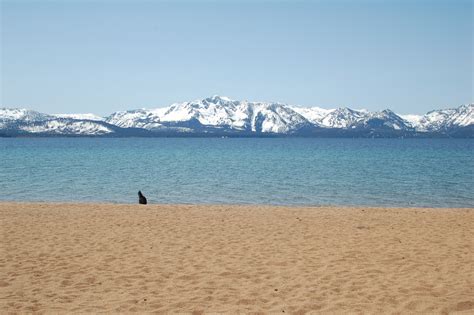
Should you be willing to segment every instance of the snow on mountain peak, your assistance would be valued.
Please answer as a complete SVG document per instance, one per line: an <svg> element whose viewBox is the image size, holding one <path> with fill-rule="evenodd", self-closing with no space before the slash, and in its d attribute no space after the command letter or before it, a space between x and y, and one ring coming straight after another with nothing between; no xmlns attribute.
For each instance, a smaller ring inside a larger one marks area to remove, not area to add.
<svg viewBox="0 0 474 315"><path fill-rule="evenodd" d="M213 96L205 99L205 101L212 103L221 103L235 102L235 101L230 99L230 98L224 96L214 95Z"/></svg>
<svg viewBox="0 0 474 315"><path fill-rule="evenodd" d="M0 108L0 120L19 120L32 121L43 120L51 117L50 115L44 114L33 110L18 108Z"/></svg>
<svg viewBox="0 0 474 315"><path fill-rule="evenodd" d="M449 121L449 125L467 126L470 125L474 124L474 104L465 104L456 109L456 113L450 117Z"/></svg>
<svg viewBox="0 0 474 315"><path fill-rule="evenodd" d="M342 107L334 110L330 112L325 116L321 120L320 125L330 128L349 128L354 126L366 117L366 113L355 110L350 109L346 107Z"/></svg>
<svg viewBox="0 0 474 315"><path fill-rule="evenodd" d="M100 121L104 121L104 118L94 114L90 113L86 113L84 114L54 114L53 116L57 117L58 118L67 118L79 120L85 120Z"/></svg>
<svg viewBox="0 0 474 315"><path fill-rule="evenodd" d="M62 120L61 118L59 119L48 120L39 124L38 122L20 127L20 131L21 130L32 133L41 133L61 135L102 135L111 133L114 131L108 127L90 120L83 121L79 120Z"/></svg>
<svg viewBox="0 0 474 315"><path fill-rule="evenodd" d="M44 120L52 117L52 116L35 111L26 109L16 108L0 108L0 129L3 128L9 124L16 121L22 121L31 122Z"/></svg>
<svg viewBox="0 0 474 315"><path fill-rule="evenodd" d="M252 134L268 133L281 134L316 133L322 130L323 134L332 129L338 129L337 135L354 131L356 136L364 132L383 132L380 134L408 135L414 132L449 134L453 131L469 135L470 129L463 128L474 125L474 104L468 104L455 108L430 111L424 115L398 115L389 109L373 112L342 107L334 109L325 109L318 107L302 107L273 102L258 102L238 101L225 97L215 95L203 99L173 104L167 107L151 109L139 109L115 112L104 118L91 114L65 114L49 115L25 109L0 108L0 129L9 130L20 130L30 133L100 135L117 132L118 128L132 128L128 132L148 132L152 131L195 132L227 132Z"/></svg>
<svg viewBox="0 0 474 315"><path fill-rule="evenodd" d="M400 116L412 125L417 131L426 132L441 131L448 128L457 127L463 127L474 124L474 104L466 104L456 108L444 109L431 111L424 115L402 115Z"/></svg>
<svg viewBox="0 0 474 315"><path fill-rule="evenodd" d="M447 125L447 117L453 116L450 122L452 126L456 124L463 126L472 124L472 105L467 105L454 110L442 110L430 112L423 116L411 115L400 116L388 109L377 112L371 112L367 110L357 110L346 107L341 107L334 109L325 109L318 107L303 107L271 102L258 102L238 101L218 95L187 102L175 103L167 107L152 109L144 109L122 112L117 112L106 118L106 122L122 127L144 128L150 130L166 128L173 126L197 126L219 128L228 128L232 130L261 133L291 133L310 125L325 128L350 129L359 128L387 128L395 130L417 130L421 131L440 130L440 124ZM460 111L459 115L455 115L456 111Z"/></svg>

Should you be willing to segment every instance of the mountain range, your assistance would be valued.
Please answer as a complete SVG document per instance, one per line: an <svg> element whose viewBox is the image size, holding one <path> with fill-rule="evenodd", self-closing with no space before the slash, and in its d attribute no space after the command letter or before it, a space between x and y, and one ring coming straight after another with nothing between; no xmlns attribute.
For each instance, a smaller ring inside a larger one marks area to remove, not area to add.
<svg viewBox="0 0 474 315"><path fill-rule="evenodd" d="M430 111L424 115L399 115L388 109L373 112L347 108L325 109L317 107L307 107L295 106L279 103L238 101L219 96L213 96L200 100L173 104L167 107L152 109L140 109L115 112L105 118L92 114L47 114L28 109L12 108L0 108L0 136L113 136L117 137L132 136L258 136L302 136L325 137L451 137L474 138L474 104L466 104L455 108Z"/></svg>

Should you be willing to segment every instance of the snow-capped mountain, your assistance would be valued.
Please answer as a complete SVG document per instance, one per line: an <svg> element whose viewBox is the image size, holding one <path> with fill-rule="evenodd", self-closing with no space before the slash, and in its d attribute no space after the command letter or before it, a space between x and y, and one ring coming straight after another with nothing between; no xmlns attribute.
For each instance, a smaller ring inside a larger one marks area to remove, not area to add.
<svg viewBox="0 0 474 315"><path fill-rule="evenodd" d="M94 114L90 113L86 113L84 114L53 114L52 116L59 118L66 118L78 120L87 120L98 121L102 121L106 120L104 118Z"/></svg>
<svg viewBox="0 0 474 315"><path fill-rule="evenodd" d="M58 118L59 119L52 119L44 121L36 121L32 123L19 125L18 129L24 132L36 134L67 135L103 135L115 132L113 127L104 124L89 120L82 120Z"/></svg>
<svg viewBox="0 0 474 315"><path fill-rule="evenodd" d="M463 105L457 108L438 110L433 110L422 116L420 115L402 115L401 117L410 123L417 131L424 132L437 132L454 128L465 127L474 124L474 104L466 104L468 105Z"/></svg>
<svg viewBox="0 0 474 315"><path fill-rule="evenodd" d="M106 118L106 122L122 127L144 128L150 130L157 130L169 128L200 129L207 128L228 129L236 131L263 133L290 133L311 124L308 120L290 107L283 104L275 103L251 102L244 101L240 102L231 100L225 97L214 96L206 99L173 104L169 107L150 110L142 109L114 113Z"/></svg>
<svg viewBox="0 0 474 315"><path fill-rule="evenodd" d="M100 117L93 114L59 114L51 115L25 109L0 108L0 135L43 135L118 136L197 135L240 135L251 136L280 135L375 137L396 137L443 136L474 137L474 104L463 105L457 108L432 111L424 115L399 115L388 109L375 112L347 108L325 109L318 107L304 107L268 102L253 102L232 100L226 97L214 96L204 99L173 104L167 107L152 109L141 109L116 112L107 117Z"/></svg>
<svg viewBox="0 0 474 315"><path fill-rule="evenodd" d="M115 132L115 127L104 122L98 120L97 116L78 114L80 115L54 115L46 114L31 110L25 109L20 109L0 108L0 134L25 135L29 134L54 135L103 135Z"/></svg>
<svg viewBox="0 0 474 315"><path fill-rule="evenodd" d="M354 110L347 108L339 108L332 111L322 118L320 122L321 125L328 128L354 128L362 124L363 124L364 120L368 118L367 115L368 113L366 112Z"/></svg>
<svg viewBox="0 0 474 315"><path fill-rule="evenodd" d="M153 110L140 109L136 110L132 110L126 111L116 112L105 118L105 121L109 123L117 126L123 128L129 128L133 127L137 128L152 129L160 128L162 125L160 122L159 115L156 114L156 111L160 112L164 109Z"/></svg>
<svg viewBox="0 0 474 315"><path fill-rule="evenodd" d="M311 123L318 126L323 124L322 119L332 112L336 111L333 109L325 109L318 107L308 107L290 106L290 108L299 114L304 117Z"/></svg>
<svg viewBox="0 0 474 315"><path fill-rule="evenodd" d="M414 131L414 127L408 122L399 116L389 109L384 110L379 112L374 112L372 113L368 112L366 117L363 122L364 123L364 127L368 128L373 127L383 127L395 130L401 130Z"/></svg>
<svg viewBox="0 0 474 315"><path fill-rule="evenodd" d="M46 114L40 113L36 111L26 109L8 108L0 108L0 129L2 129L10 123L19 121L28 122L42 121L53 118L53 116Z"/></svg>

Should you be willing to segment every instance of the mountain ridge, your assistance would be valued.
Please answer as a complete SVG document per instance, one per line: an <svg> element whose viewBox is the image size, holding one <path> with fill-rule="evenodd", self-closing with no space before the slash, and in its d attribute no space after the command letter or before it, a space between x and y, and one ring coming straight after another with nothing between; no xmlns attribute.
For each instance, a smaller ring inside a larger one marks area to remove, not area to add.
<svg viewBox="0 0 474 315"><path fill-rule="evenodd" d="M343 107L332 109L325 109L318 107L305 107L273 102L259 102L239 101L215 95L204 99L171 104L167 107L151 109L139 109L114 112L108 116L102 117L92 114L47 114L28 109L14 108L0 108L0 135L17 136L189 136L203 135L208 136L284 136L399 137L464 137L473 138L474 114L474 104L467 104L454 108L435 110L430 111L424 115L399 115L389 109L378 111L359 110Z"/></svg>

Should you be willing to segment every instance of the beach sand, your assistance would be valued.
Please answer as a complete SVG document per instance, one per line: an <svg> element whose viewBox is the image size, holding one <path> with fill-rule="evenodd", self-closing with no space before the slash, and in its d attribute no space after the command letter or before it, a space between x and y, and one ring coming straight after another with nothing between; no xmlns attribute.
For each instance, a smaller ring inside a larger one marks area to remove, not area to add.
<svg viewBox="0 0 474 315"><path fill-rule="evenodd" d="M259 312L286 313L323 312L402 313L474 313L474 209L408 209L329 207L291 207L207 205L147 205L16 203L0 203L1 236L0 253L0 313L19 312L140 312L237 313Z"/></svg>

